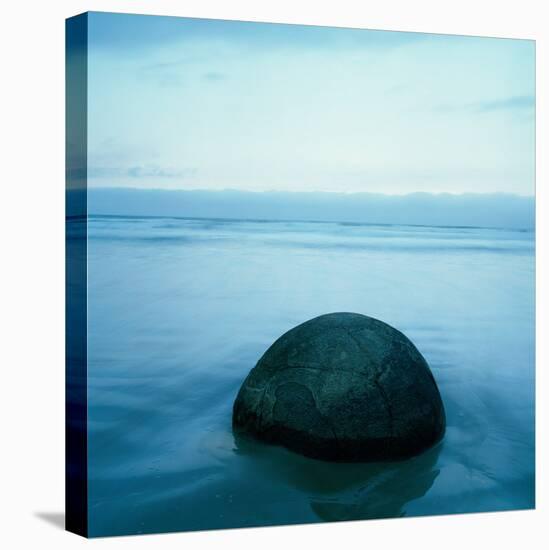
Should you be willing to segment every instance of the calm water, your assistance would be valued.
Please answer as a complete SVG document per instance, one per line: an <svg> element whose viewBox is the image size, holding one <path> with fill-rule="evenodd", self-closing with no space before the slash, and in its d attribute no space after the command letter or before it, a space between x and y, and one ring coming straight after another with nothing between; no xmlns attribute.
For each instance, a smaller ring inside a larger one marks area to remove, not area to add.
<svg viewBox="0 0 549 550"><path fill-rule="evenodd" d="M92 536L356 519L517 509L534 507L534 233L488 229L354 225L350 224L92 217L89 226L89 467L90 531ZM231 430L231 407L242 380L272 342L291 327L317 315L336 311L354 311L382 319L408 335L430 363L444 400L447 416L447 433L441 444L420 456L402 463L335 465L303 458L283 449L234 439Z"/></svg>

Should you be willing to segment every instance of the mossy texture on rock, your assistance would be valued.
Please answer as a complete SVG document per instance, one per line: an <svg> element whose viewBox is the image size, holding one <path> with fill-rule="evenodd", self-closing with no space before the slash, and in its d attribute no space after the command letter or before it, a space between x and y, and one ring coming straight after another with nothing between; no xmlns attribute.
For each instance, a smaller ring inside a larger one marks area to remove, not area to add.
<svg viewBox="0 0 549 550"><path fill-rule="evenodd" d="M435 380L424 358L408 338L387 324L367 316L353 313L332 313L309 320L285 333L267 350L245 380L234 403L233 414L233 429L240 434L248 434L266 442L282 445L303 455L325 460L354 462L405 458L423 451L441 438L445 429L445 412Z"/></svg>

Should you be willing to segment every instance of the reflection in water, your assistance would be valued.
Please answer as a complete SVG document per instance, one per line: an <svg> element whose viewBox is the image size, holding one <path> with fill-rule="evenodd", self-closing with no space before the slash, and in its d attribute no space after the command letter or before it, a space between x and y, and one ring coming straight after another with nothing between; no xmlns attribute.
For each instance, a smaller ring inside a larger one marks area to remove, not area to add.
<svg viewBox="0 0 549 550"><path fill-rule="evenodd" d="M260 475L277 478L282 484L290 486L307 495L310 502L311 509L318 518L325 521L338 521L363 519L400 517L405 515L404 507L408 502L421 497L429 490L439 473L436 464L443 442L439 443L419 456L403 461L378 463L334 463L310 459L280 448L273 447L234 433L236 452L250 462L252 469L258 471Z"/></svg>

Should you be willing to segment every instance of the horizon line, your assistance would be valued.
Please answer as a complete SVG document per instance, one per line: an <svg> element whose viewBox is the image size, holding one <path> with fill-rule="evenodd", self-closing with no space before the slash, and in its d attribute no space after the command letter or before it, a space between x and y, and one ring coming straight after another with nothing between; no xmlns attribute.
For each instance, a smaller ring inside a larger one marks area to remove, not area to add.
<svg viewBox="0 0 549 550"><path fill-rule="evenodd" d="M302 219L266 218L224 217L200 216L156 215L101 214L89 212L86 215L66 216L67 219L72 219L77 220L94 218L111 219L115 218L128 219L162 219L215 221L232 222L261 223L301 223L324 224L336 224L346 226L401 227L417 227L434 228L457 229L482 229L502 231L507 231L524 232L528 233L535 232L535 227L517 227L495 226L471 225L456 225L409 223L371 222L358 222L338 220Z"/></svg>

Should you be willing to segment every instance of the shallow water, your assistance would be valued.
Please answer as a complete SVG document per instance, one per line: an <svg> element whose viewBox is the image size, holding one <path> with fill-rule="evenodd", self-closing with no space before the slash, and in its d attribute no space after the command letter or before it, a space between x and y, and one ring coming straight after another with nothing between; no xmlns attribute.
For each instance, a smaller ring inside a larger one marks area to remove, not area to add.
<svg viewBox="0 0 549 550"><path fill-rule="evenodd" d="M327 223L206 220L162 218L91 217L88 238L88 319L89 476L90 532L92 536L517 509L534 507L534 233L491 229L390 226ZM280 448L232 438L231 408L240 384L262 354L278 336L304 320L333 311L353 311L382 319L407 334L427 359L439 386L447 414L447 434L438 446L411 460L386 464L333 464L307 459Z"/></svg>

